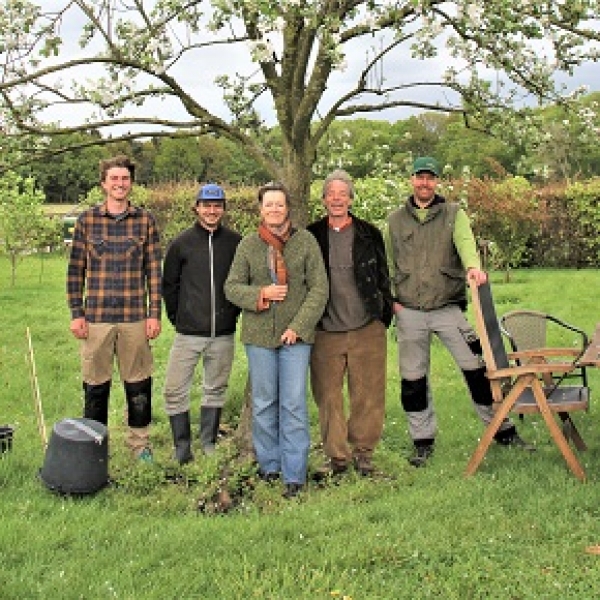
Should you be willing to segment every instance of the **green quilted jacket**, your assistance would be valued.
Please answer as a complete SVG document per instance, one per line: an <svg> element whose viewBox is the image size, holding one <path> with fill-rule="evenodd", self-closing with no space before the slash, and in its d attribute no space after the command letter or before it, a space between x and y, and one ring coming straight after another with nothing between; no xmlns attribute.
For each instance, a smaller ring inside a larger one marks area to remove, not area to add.
<svg viewBox="0 0 600 600"><path fill-rule="evenodd" d="M268 348L275 348L281 345L280 337L287 328L292 329L306 344L314 341L315 328L322 315L328 299L329 287L321 253L315 238L307 230L299 229L294 231L284 247L284 257L288 271L288 294L283 302L272 302L270 308L259 312L257 308L257 302L261 288L272 283L267 261L267 246L256 233L246 236L239 244L225 284L225 294L228 300L242 309L241 342Z"/></svg>

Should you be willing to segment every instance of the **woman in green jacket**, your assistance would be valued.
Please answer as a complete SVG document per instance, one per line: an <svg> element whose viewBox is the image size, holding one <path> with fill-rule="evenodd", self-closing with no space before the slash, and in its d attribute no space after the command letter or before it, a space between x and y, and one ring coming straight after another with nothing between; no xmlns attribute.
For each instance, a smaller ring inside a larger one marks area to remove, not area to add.
<svg viewBox="0 0 600 600"><path fill-rule="evenodd" d="M315 327L321 316L328 298L328 284L321 253L314 237L308 231L291 227L289 193L281 183L270 183L260 188L258 195L261 219L258 231L245 237L238 246L225 286L226 298L242 309L241 339L247 354L251 381L253 417L252 429L253 441L261 476L268 481L283 477L286 498L296 496L305 484L310 441L307 402L307 374Z"/></svg>

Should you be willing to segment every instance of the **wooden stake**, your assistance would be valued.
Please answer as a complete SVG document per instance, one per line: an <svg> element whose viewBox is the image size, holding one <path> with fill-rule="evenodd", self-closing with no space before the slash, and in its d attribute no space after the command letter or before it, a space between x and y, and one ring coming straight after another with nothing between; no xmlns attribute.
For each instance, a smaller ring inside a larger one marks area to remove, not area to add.
<svg viewBox="0 0 600 600"><path fill-rule="evenodd" d="M42 440L44 451L48 445L47 435L43 411L41 398L36 371L32 342L29 327L27 327L28 351L28 360L30 367L30 374L32 390L35 406L38 428Z"/></svg>

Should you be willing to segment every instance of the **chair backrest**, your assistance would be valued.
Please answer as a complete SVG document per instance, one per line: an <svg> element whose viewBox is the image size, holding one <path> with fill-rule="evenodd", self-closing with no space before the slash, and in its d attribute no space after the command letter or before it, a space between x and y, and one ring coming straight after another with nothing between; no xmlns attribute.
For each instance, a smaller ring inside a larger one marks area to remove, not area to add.
<svg viewBox="0 0 600 600"><path fill-rule="evenodd" d="M553 347L561 346L565 348L580 349L582 353L588 344L587 334L579 328L549 314L527 309L521 309L506 313L500 319L500 326L503 333L509 339L512 351L547 348L550 342ZM576 378L581 378L583 386L587 386L587 375L585 367L578 367L573 373L561 375L560 380ZM551 383L552 377L550 373L545 378L547 384Z"/></svg>
<svg viewBox="0 0 600 600"><path fill-rule="evenodd" d="M495 370L510 367L492 295L491 287L489 281L479 286L472 282L470 284L472 295L472 300L475 318L478 326L478 332L482 346L485 362L488 369Z"/></svg>
<svg viewBox="0 0 600 600"><path fill-rule="evenodd" d="M500 319L500 323L502 328L507 334L514 352L518 349L524 350L547 347L547 325L548 321L545 313L529 310L517 310L504 314Z"/></svg>

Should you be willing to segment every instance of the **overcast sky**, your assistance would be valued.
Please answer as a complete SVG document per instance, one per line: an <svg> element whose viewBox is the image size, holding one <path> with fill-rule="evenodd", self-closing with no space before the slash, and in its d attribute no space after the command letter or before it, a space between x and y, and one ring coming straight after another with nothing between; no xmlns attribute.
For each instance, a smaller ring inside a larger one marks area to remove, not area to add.
<svg viewBox="0 0 600 600"><path fill-rule="evenodd" d="M236 73L249 74L256 70L257 66L251 63L245 45L210 48L197 54L198 60L193 65L188 61L177 66L173 73L181 85L211 111L221 117L228 119L227 111L221 99L221 91L214 83L214 78L225 73L232 75ZM384 75L395 82L408 82L420 79L439 80L450 61L442 55L437 60L419 61L411 59L404 52L393 59L387 56L384 63ZM344 72L337 71L331 78L324 97L323 110L336 98L354 86L358 75L365 63L370 41L362 40L347 52L349 67ZM571 90L586 84L592 92L600 89L600 68L598 64L588 64L577 70L576 76L569 80L561 79ZM166 117L185 120L187 115L175 100L164 102L153 101L142 113L160 117ZM70 58L81 54L77 44L83 22L79 19L64 20L62 32ZM376 113L360 113L357 117L389 120L394 123L420 111L413 109L399 108ZM83 119L83 112L72 106L51 111L50 117L61 121L65 124L72 124ZM447 101L439 88L419 88L419 92L412 92L412 99L426 101ZM270 97L266 94L258 105L267 124L272 125L275 121L270 105ZM97 78L97 72L89 68L77 74L79 78ZM52 5L63 5L65 0L44 0L44 7ZM459 99L449 97L456 104Z"/></svg>

